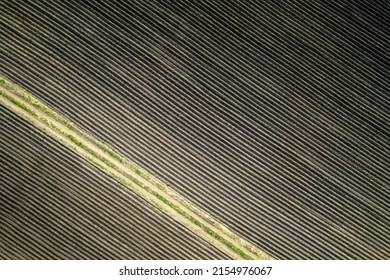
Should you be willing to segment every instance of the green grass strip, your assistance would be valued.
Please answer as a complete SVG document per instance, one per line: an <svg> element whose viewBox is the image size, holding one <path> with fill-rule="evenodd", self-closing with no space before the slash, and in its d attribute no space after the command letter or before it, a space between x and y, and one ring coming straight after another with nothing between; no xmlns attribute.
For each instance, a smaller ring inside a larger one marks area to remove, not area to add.
<svg viewBox="0 0 390 280"><path fill-rule="evenodd" d="M33 111L26 107L26 106L15 99L11 97L4 93L5 92L0 91L0 95L4 96L4 97L17 106L30 114L35 117L38 117L38 115Z"/></svg>
<svg viewBox="0 0 390 280"><path fill-rule="evenodd" d="M101 164L89 157L86 157L88 161L89 161L93 164L97 166L99 168L104 171L106 170Z"/></svg>
<svg viewBox="0 0 390 280"><path fill-rule="evenodd" d="M119 155L111 149L100 143L96 143L98 146L112 157L119 161L120 163L124 163L124 158Z"/></svg>
<svg viewBox="0 0 390 280"><path fill-rule="evenodd" d="M67 134L66 136L67 138L78 146L86 151L93 156L97 157L98 158L103 162L110 167L115 169L116 171L118 168L116 165L106 158L98 154L90 148L84 144L79 140L77 138L70 134ZM59 129L58 130L61 132Z"/></svg>

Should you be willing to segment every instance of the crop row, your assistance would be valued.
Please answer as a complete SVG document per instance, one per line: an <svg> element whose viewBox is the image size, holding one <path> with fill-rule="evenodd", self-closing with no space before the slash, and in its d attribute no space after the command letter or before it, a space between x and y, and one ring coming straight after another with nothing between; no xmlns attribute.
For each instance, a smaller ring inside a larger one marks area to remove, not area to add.
<svg viewBox="0 0 390 280"><path fill-rule="evenodd" d="M148 1L113 1L108 4L103 1L57 1L44 1L21 3L9 1L2 8L0 52L3 74L10 77L82 128L159 178L199 208L203 209L244 238L278 258L389 258L389 249L390 157L390 110L388 93L390 70L387 58L389 36L384 23L390 12L379 4L356 3L347 6L339 2L239 1L232 5L219 1L178 1L168 2Z"/></svg>

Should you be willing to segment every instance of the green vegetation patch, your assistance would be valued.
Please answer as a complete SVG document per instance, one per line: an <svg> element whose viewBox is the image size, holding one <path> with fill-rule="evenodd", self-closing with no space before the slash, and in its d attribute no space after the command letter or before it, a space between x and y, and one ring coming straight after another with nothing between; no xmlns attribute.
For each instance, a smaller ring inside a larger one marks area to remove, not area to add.
<svg viewBox="0 0 390 280"><path fill-rule="evenodd" d="M112 168L115 168L116 170L116 165L112 163L112 162L107 159L103 157L100 157L99 155L99 159Z"/></svg>
<svg viewBox="0 0 390 280"><path fill-rule="evenodd" d="M83 146L82 142L75 138L73 135L69 134L68 133L67 138L77 145L81 147Z"/></svg>
<svg viewBox="0 0 390 280"><path fill-rule="evenodd" d="M37 117L37 114L33 111L31 110L23 104L21 103L17 100L11 97L4 93L5 92L0 91L0 95L4 96L4 97L17 106L27 112L33 116Z"/></svg>
<svg viewBox="0 0 390 280"><path fill-rule="evenodd" d="M88 162L89 161L96 166L102 170L106 170L101 164L89 157L87 157Z"/></svg>
<svg viewBox="0 0 390 280"><path fill-rule="evenodd" d="M119 155L111 149L104 145L100 143L96 143L99 147L100 148L110 155L111 156L120 162L120 163L124 163L124 158Z"/></svg>
<svg viewBox="0 0 390 280"><path fill-rule="evenodd" d="M38 100L27 93L20 91L22 92L17 92L18 95L30 103L34 106L38 108L45 113L50 116L53 116L54 115L51 109L42 103Z"/></svg>
<svg viewBox="0 0 390 280"><path fill-rule="evenodd" d="M163 191L166 190L166 187L160 183L156 183L156 187L159 189Z"/></svg>

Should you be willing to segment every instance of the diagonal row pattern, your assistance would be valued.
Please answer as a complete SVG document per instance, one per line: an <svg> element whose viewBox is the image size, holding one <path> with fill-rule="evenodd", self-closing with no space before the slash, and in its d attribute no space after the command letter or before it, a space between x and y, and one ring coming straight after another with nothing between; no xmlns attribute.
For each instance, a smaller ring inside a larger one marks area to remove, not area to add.
<svg viewBox="0 0 390 280"><path fill-rule="evenodd" d="M3 0L0 9L0 44L1 74L8 76L86 130L136 162L248 240L277 258L389 258L390 160L390 111L388 91L390 87L388 1L255 1L109 1L23 1Z"/></svg>
<svg viewBox="0 0 390 280"><path fill-rule="evenodd" d="M0 118L2 126L0 134L0 161L3 176L0 177L0 259L224 259L228 257L166 215L156 209L97 168L89 164L73 152L42 133L6 108L0 105Z"/></svg>

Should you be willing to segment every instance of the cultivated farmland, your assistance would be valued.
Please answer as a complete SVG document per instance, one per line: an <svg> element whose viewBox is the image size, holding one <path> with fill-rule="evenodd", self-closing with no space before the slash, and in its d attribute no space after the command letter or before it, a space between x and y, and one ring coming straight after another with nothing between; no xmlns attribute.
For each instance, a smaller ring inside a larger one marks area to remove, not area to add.
<svg viewBox="0 0 390 280"><path fill-rule="evenodd" d="M69 148L127 187L162 211L169 215L175 220L183 224L192 231L197 233L201 238L210 243L233 258L256 259L270 258L265 253L230 231L224 226L209 215L175 192L158 180L102 143L84 132L64 117L59 115L44 104L19 87L0 77L0 104L23 118L60 143Z"/></svg>
<svg viewBox="0 0 390 280"><path fill-rule="evenodd" d="M0 208L0 259L225 259L229 257L192 233L180 224L155 208L128 189L71 151L44 134L2 106L0 106L0 119L2 126L0 134L0 162L3 174L0 179Z"/></svg>
<svg viewBox="0 0 390 280"><path fill-rule="evenodd" d="M209 213L235 232L276 258L289 259L337 258L356 259L390 258L390 107L389 24L389 4L348 1L130 1L109 1L65 1L2 1L0 28L0 73L25 88L88 132L160 179L197 206Z"/></svg>

